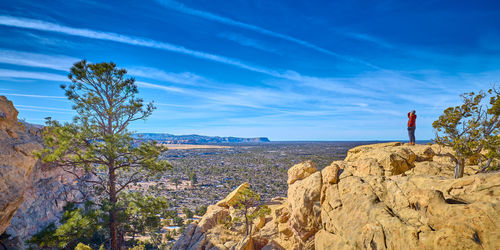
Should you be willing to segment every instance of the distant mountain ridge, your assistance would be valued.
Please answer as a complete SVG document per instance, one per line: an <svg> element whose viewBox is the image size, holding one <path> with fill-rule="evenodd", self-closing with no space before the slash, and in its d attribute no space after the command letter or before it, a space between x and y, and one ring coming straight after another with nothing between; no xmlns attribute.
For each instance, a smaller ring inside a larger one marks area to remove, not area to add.
<svg viewBox="0 0 500 250"><path fill-rule="evenodd" d="M166 144L204 144L227 143L253 143L270 142L270 140L266 137L247 138L231 137L207 136L193 134L191 135L176 135L165 133L138 133L133 135L134 138L138 140L154 140Z"/></svg>

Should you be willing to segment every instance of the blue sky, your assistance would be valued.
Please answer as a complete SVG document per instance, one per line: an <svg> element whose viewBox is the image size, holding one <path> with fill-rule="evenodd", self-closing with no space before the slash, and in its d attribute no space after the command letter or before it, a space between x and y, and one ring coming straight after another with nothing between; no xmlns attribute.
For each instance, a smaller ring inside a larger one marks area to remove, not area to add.
<svg viewBox="0 0 500 250"><path fill-rule="evenodd" d="M0 94L13 100L20 113L28 122L41 124L47 116L68 122L74 114L59 85L68 81L66 76L72 64L82 59L94 62L112 61L135 77L142 98L155 101L157 109L147 121L138 121L130 127L133 131L249 137L265 136L273 140L386 140L406 138L406 112L417 109L417 139L429 139L433 137L432 123L445 108L460 103L459 93L489 88L500 80L500 5L497 1L269 1L217 0L195 1L147 0L141 1L95 1L89 0L67 1L17 1L2 0L0 4Z"/></svg>

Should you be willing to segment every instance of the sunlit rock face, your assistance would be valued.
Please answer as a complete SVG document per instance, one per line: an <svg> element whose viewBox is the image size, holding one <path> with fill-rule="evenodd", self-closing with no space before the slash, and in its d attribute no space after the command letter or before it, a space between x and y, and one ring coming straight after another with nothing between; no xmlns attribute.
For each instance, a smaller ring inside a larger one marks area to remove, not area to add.
<svg viewBox="0 0 500 250"><path fill-rule="evenodd" d="M3 243L8 245L10 249L25 249L23 242L52 222L57 221L61 214L62 209L67 202L80 199L81 195L75 188L76 182L73 176L58 168L42 164L33 154L33 150L42 150L41 127L18 121L17 117L18 113L11 101L0 95L0 233L5 232L10 235L9 240Z"/></svg>
<svg viewBox="0 0 500 250"><path fill-rule="evenodd" d="M362 146L351 149L344 161L336 161L319 171L310 161L293 166L288 173L288 198L275 198L268 203L271 213L255 221L252 237L245 236L244 232L236 228L228 228L224 226L225 217L233 215L231 207L215 207L201 219L213 223L191 224L173 249L445 249L498 249L500 245L500 185L500 173L474 174L480 167L476 165L466 167L466 177L453 180L453 165L446 154L453 151L434 145L420 145L410 146L395 142Z"/></svg>

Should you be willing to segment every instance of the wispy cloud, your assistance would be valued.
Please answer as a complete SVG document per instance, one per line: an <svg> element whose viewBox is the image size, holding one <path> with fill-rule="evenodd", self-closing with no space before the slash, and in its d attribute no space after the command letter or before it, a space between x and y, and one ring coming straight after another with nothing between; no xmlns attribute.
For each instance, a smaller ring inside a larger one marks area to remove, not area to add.
<svg viewBox="0 0 500 250"><path fill-rule="evenodd" d="M0 49L0 63L4 63L21 66L27 66L39 68L45 68L65 71L69 69L73 63L79 61L79 59L61 55L49 55L10 50ZM198 85L209 81L205 78L189 72L177 73L166 72L159 69L148 67L131 67L126 69L130 75L134 76L187 85ZM23 71L0 69L0 77L20 78L29 79L49 80L58 81L67 81L67 78L60 75L41 72ZM143 87L160 89L172 92L185 92L182 89L174 87L149 83L141 81L136 81L138 85Z"/></svg>
<svg viewBox="0 0 500 250"><path fill-rule="evenodd" d="M257 40L246 37L240 34L234 33L229 33L225 32L227 33L221 33L217 35L218 37L226 39L237 43L241 45L258 49L264 51L278 54L282 54L279 51Z"/></svg>
<svg viewBox="0 0 500 250"><path fill-rule="evenodd" d="M175 87L161 85L159 84L155 84L139 81L134 82L139 86L146 88L157 89L158 89L170 92L184 93L185 92L183 89Z"/></svg>
<svg viewBox="0 0 500 250"><path fill-rule="evenodd" d="M57 55L49 55L34 53L10 50L0 49L0 63L10 64L24 66L45 68L58 70L65 71L69 70L73 63L77 62L79 59L73 57Z"/></svg>
<svg viewBox="0 0 500 250"><path fill-rule="evenodd" d="M69 109L58 108L50 107L40 106L24 105L16 104L15 107L18 108L18 107L23 108L39 109L48 110L62 111L69 112L73 112L73 110Z"/></svg>
<svg viewBox="0 0 500 250"><path fill-rule="evenodd" d="M51 81L65 82L69 81L67 77L61 75L49 73L40 72L24 71L12 70L4 69L0 69L0 77L9 78L33 79Z"/></svg>
<svg viewBox="0 0 500 250"><path fill-rule="evenodd" d="M45 113L49 114L51 113L68 114L75 114L75 112L73 112L70 110L66 112L64 111L56 111L51 109L37 108L24 108L20 107L22 108L17 108L17 110L22 111L32 111ZM16 107L20 106L21 105L16 105Z"/></svg>
<svg viewBox="0 0 500 250"><path fill-rule="evenodd" d="M31 32L24 32L24 34L29 40L27 41L32 42L32 39L33 40L47 48L47 47L60 48L64 47L73 49L81 47L81 43L77 42L78 41L73 42L66 39L62 39L53 37L47 37L38 35Z"/></svg>
<svg viewBox="0 0 500 250"><path fill-rule="evenodd" d="M186 89L176 86L139 81L136 82L140 87L160 90L194 97L202 103L209 105L218 110L234 111L236 107L249 108L265 112L269 111L281 113L282 108L291 108L289 115L297 111L296 116L331 115L339 115L340 110L331 111L332 106L342 107L342 112L351 112L378 113L390 115L398 115L398 112L384 108L392 106L395 98L410 103L433 108L433 104L426 105L428 99L415 98L414 95L429 95L428 91L421 92L420 87L425 82L440 82L442 78L430 78L420 81L398 77L389 72L372 73L349 78L321 78L301 75L293 71L282 72L275 75L295 83L292 89L278 81L269 80L268 85L275 87L251 87L215 82L218 86L199 87L211 80L190 72L174 73L148 67L130 66L129 73L136 76L185 85ZM0 69L0 77L35 79L58 81L68 81L64 76L41 72L35 72ZM46 56L31 53L33 58L28 64L40 67L45 67L43 63ZM457 94L439 91L439 94L433 95L440 103ZM50 97L42 95L9 94L15 96L46 98ZM297 106L309 106L313 110L296 110ZM346 94L342 98L330 93L339 93ZM23 52L16 52L15 55L23 55ZM315 92L308 88L320 90L320 92ZM53 58L61 58L56 54ZM412 86L412 91L406 88ZM389 100L383 103L379 100ZM378 87L382 81L384 84ZM369 96L367 100L362 99Z"/></svg>
<svg viewBox="0 0 500 250"><path fill-rule="evenodd" d="M377 45L381 47L382 47L390 49L395 47L391 44L381 39L371 35L363 33L346 33L348 34L344 34L347 36L357 40L369 42Z"/></svg>
<svg viewBox="0 0 500 250"><path fill-rule="evenodd" d="M369 67L379 69L379 67L368 62L360 59L345 55L340 54L313 44L309 42L296 38L292 36L277 32L254 25L235 20L230 18L214 14L209 12L191 8L183 4L176 1L170 0L157 0L158 3L168 8L187 14L214 21L228 25L237 27L253 31L270 36L277 38L283 39L303 46L325 54L333 56L339 59L347 61L361 64Z"/></svg>
<svg viewBox="0 0 500 250"><path fill-rule="evenodd" d="M174 83L186 85L192 85L197 86L204 85L208 85L211 81L203 77L198 75L191 72L185 72L179 73L167 72L163 70L155 68L149 67L139 67L133 66L127 68L127 72L131 75L145 78Z"/></svg>
<svg viewBox="0 0 500 250"><path fill-rule="evenodd" d="M52 32L60 33L68 35L76 36L109 41L139 46L159 49L179 53L188 55L233 66L244 69L265 74L272 74L275 72L269 72L268 69L262 68L231 58L204 52L186 48L182 46L176 45L170 43L157 41L149 39L125 35L109 32L98 31L87 29L70 27L40 20L2 15L0 15L0 25L30 29Z"/></svg>
<svg viewBox="0 0 500 250"><path fill-rule="evenodd" d="M297 72L291 70L287 70L283 72L263 67L257 66L231 58L185 48L184 47L154 40L129 36L120 34L83 29L70 27L44 21L31 19L0 15L0 24L9 26L61 33L71 35L96 39L105 40L140 46L160 49L175 52L209 60L264 74L275 77L301 82L321 82L318 84L311 84L312 87L317 86L326 86L334 84L334 82L315 77L305 76ZM336 84L329 90L345 91L355 91L355 89L350 89ZM168 76L171 80L180 81L174 77ZM135 74L141 74L140 70L136 70Z"/></svg>

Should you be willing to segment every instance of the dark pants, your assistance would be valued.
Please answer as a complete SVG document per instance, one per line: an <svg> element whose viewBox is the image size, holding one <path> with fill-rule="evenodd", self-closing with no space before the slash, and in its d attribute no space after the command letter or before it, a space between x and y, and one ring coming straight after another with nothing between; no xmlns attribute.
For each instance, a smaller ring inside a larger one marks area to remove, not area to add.
<svg viewBox="0 0 500 250"><path fill-rule="evenodd" d="M416 127L408 127L408 129L409 141L413 143L415 142L415 131Z"/></svg>

